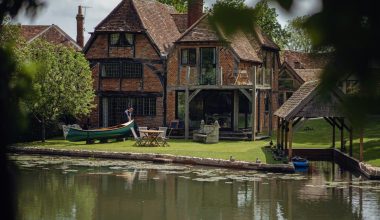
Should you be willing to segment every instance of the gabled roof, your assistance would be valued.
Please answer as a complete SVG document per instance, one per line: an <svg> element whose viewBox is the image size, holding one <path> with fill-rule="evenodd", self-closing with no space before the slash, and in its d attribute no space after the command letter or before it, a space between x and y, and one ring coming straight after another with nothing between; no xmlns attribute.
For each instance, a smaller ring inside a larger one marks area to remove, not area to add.
<svg viewBox="0 0 380 220"><path fill-rule="evenodd" d="M319 78L319 77L323 71L323 69L294 69L294 70L305 82L309 81L318 80Z"/></svg>
<svg viewBox="0 0 380 220"><path fill-rule="evenodd" d="M257 27L255 28L257 36L257 37L262 45L264 47L276 50L280 50L279 46L270 39L270 37L265 34L261 29L262 28Z"/></svg>
<svg viewBox="0 0 380 220"><path fill-rule="evenodd" d="M339 105L341 101L342 93L338 89L330 92L331 96L330 102L322 101L318 89L319 81L311 81L304 83L273 115L288 120L298 117L314 118L319 117L341 117L344 115L339 112Z"/></svg>
<svg viewBox="0 0 380 220"><path fill-rule="evenodd" d="M232 36L230 40L231 42L231 46L232 48L241 60L259 62L261 63L262 61L258 56L255 50L252 46L245 34L243 32L239 31Z"/></svg>
<svg viewBox="0 0 380 220"><path fill-rule="evenodd" d="M172 45L180 36L180 34L173 19L174 18L170 15L178 12L172 7L154 0L133 0L134 5L141 21L145 29L159 49L161 54L166 53Z"/></svg>
<svg viewBox="0 0 380 220"><path fill-rule="evenodd" d="M286 50L281 53L281 62L287 62L292 68L313 69L322 69L331 61L333 57L333 53L312 53L302 52L296 51ZM297 65L295 64L298 63Z"/></svg>
<svg viewBox="0 0 380 220"><path fill-rule="evenodd" d="M138 15L133 8L131 0L122 0L110 13L110 14L101 21L95 28L95 32L116 32L120 31L131 32L143 32L144 30Z"/></svg>
<svg viewBox="0 0 380 220"><path fill-rule="evenodd" d="M171 15L173 18L179 32L182 33L186 31L187 30L188 20L188 14L184 14L180 13L182 14L171 14Z"/></svg>
<svg viewBox="0 0 380 220"><path fill-rule="evenodd" d="M28 43L29 43L38 38L42 38L53 44L62 44L69 45L73 47L78 50L79 50L83 49L77 44L77 42L73 39L65 32L58 26L54 24L50 25L21 25L21 34L25 39ZM52 33L48 31L55 31L60 35L54 37L48 36ZM61 35L61 37L58 36ZM63 38L64 40L61 39Z"/></svg>
<svg viewBox="0 0 380 220"><path fill-rule="evenodd" d="M208 14L204 14L202 17L186 30L177 40L177 42L205 42L210 41L214 42L216 41L220 41L220 39L217 33L211 26L208 20Z"/></svg>
<svg viewBox="0 0 380 220"><path fill-rule="evenodd" d="M217 32L213 29L208 20L208 14L204 14L201 18L185 31L177 41L177 42L181 43L190 42L218 42L222 40L229 42L232 49L241 60L253 62L257 62L261 63L261 60L252 46L247 37L242 31L236 32L233 36L229 37L222 37L225 39L221 39Z"/></svg>
<svg viewBox="0 0 380 220"><path fill-rule="evenodd" d="M291 76L297 80L300 84L304 84L302 83L306 82L290 65L286 62L284 62L284 64L283 62L279 71L279 76L281 76L281 74L283 71L287 71L287 73L291 74Z"/></svg>
<svg viewBox="0 0 380 220"><path fill-rule="evenodd" d="M145 32L155 45L161 54L166 54L169 48L180 35L175 22L171 15L178 12L172 7L154 0L123 0L107 17L96 26L95 32ZM88 49L89 45L93 42L95 35L92 35L88 43L85 47L85 51Z"/></svg>
<svg viewBox="0 0 380 220"><path fill-rule="evenodd" d="M21 25L21 34L25 39L25 40L29 42L31 40L35 38L35 37L40 35L43 31L47 30L50 26L51 25Z"/></svg>

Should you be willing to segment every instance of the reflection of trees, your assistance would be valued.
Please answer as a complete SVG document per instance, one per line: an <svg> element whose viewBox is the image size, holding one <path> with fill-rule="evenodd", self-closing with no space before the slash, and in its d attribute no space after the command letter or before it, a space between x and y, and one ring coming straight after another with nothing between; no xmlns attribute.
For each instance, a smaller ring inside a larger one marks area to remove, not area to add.
<svg viewBox="0 0 380 220"><path fill-rule="evenodd" d="M93 213L96 202L96 183L90 184L91 180L86 176L67 174L63 176L60 170L52 170L44 171L37 170L33 171L21 171L20 175L18 175L18 205L17 209L18 219L34 219L38 220L63 219L73 219L84 220L93 219Z"/></svg>

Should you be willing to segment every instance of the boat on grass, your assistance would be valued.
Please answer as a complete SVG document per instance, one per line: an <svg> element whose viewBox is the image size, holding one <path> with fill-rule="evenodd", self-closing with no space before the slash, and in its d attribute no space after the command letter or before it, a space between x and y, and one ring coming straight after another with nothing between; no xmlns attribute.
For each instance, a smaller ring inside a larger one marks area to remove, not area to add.
<svg viewBox="0 0 380 220"><path fill-rule="evenodd" d="M72 142L85 141L90 142L96 140L105 140L115 138L122 138L127 136L131 131L131 129L134 125L134 121L133 120L131 121L126 123L111 127L97 129L91 130L84 130L76 128L70 128L67 135L66 139Z"/></svg>
<svg viewBox="0 0 380 220"><path fill-rule="evenodd" d="M309 165L309 163L307 159L297 156L294 157L293 156L291 160L295 168L296 167L308 167Z"/></svg>

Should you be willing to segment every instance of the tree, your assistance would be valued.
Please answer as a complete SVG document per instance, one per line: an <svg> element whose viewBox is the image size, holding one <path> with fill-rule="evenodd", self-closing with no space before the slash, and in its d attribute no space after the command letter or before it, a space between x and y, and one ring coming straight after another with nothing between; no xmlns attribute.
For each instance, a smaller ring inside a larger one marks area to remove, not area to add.
<svg viewBox="0 0 380 220"><path fill-rule="evenodd" d="M24 72L21 72L18 77L18 80L14 80L17 64L13 50L14 43L8 43L6 44L0 44L0 107L0 119L1 121L0 132L2 136L0 143L0 174L2 181L0 181L0 194L2 195L0 199L0 211L2 219L6 219L10 220L15 219L15 208L13 187L14 185L12 175L10 174L9 167L10 163L7 159L6 152L6 146L14 142L16 136L22 129L22 125L25 121L25 117L21 109L20 102L27 92L31 85L30 69L24 68ZM0 35L4 35L4 18L9 15L12 17L16 16L22 7L26 7L26 12L30 15L34 15L37 9L41 4L39 0L2 0L0 3Z"/></svg>
<svg viewBox="0 0 380 220"><path fill-rule="evenodd" d="M289 39L287 43L287 48L291 50L297 51L308 52L314 52L313 49L311 39L306 29L305 28L305 23L309 17L310 16L301 16L293 19L289 21L287 27L286 25L285 29L289 34L290 35Z"/></svg>
<svg viewBox="0 0 380 220"><path fill-rule="evenodd" d="M165 4L173 6L177 11L181 13L185 13L187 12L188 2L187 0L156 0L158 1Z"/></svg>
<svg viewBox="0 0 380 220"><path fill-rule="evenodd" d="M92 86L93 82L92 75L88 62L85 58L82 53L74 51L74 49L66 47L62 45L54 45L42 40L34 40L29 47L32 61L38 64L37 73L33 82L34 95L27 98L25 102L28 109L38 120L42 126L42 141L45 141L45 133L46 125L54 121L62 114L70 114L79 117L89 114L91 109L94 107L92 103L94 99L94 92Z"/></svg>
<svg viewBox="0 0 380 220"><path fill-rule="evenodd" d="M284 48L287 43L289 37L289 33L284 29L281 26L277 19L278 15L275 8L270 8L267 0L260 0L255 6L253 12L254 10L255 23L261 28L263 32L269 36L280 48Z"/></svg>

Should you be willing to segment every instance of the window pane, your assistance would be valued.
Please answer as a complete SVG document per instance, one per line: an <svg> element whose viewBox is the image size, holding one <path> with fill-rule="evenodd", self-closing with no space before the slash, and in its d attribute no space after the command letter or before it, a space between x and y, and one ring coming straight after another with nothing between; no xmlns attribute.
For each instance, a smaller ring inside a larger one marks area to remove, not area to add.
<svg viewBox="0 0 380 220"><path fill-rule="evenodd" d="M101 75L107 77L119 77L120 75L120 63L116 63L117 62L113 63L104 63L102 66L102 71Z"/></svg>
<svg viewBox="0 0 380 220"><path fill-rule="evenodd" d="M188 58L189 64L195 65L193 64L196 64L196 49L194 48L192 48L190 49L189 50Z"/></svg>
<svg viewBox="0 0 380 220"><path fill-rule="evenodd" d="M119 44L120 36L120 34L118 33L114 33L116 34L111 34L110 37L110 42L111 46L114 46Z"/></svg>
<svg viewBox="0 0 380 220"><path fill-rule="evenodd" d="M123 65L123 77L128 78L140 78L142 77L143 67L141 63L128 62Z"/></svg>
<svg viewBox="0 0 380 220"><path fill-rule="evenodd" d="M129 45L133 45L134 40L133 39L133 34L126 33L125 36L126 44Z"/></svg>
<svg viewBox="0 0 380 220"><path fill-rule="evenodd" d="M188 64L189 59L188 58L188 50L186 49L182 49L181 52L181 63L184 64Z"/></svg>

